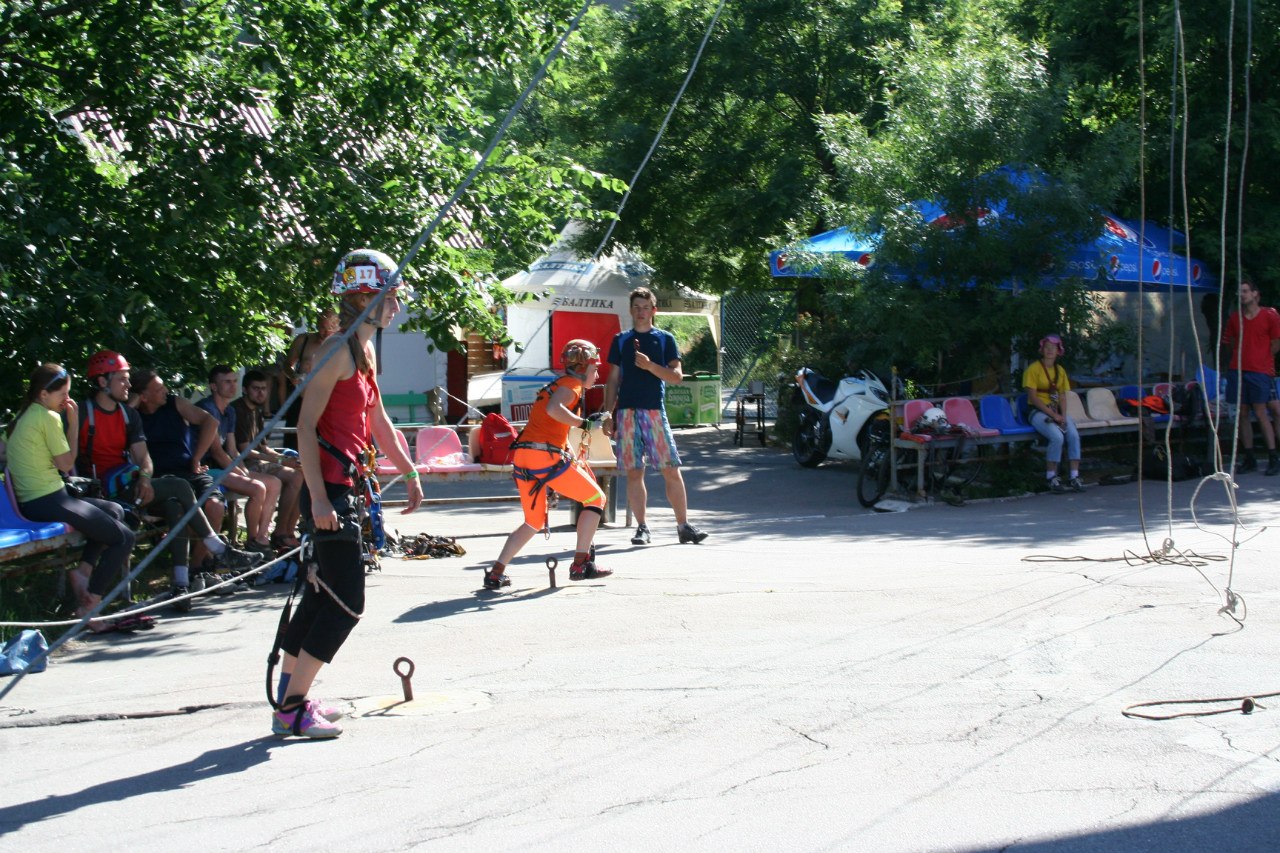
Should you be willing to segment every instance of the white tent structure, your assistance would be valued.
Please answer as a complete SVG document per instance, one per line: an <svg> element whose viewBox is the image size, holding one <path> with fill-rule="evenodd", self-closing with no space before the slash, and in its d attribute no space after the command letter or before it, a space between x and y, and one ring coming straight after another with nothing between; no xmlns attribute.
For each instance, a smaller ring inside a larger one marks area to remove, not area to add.
<svg viewBox="0 0 1280 853"><path fill-rule="evenodd" d="M720 339L719 299L678 285L655 284L652 279L653 270L630 253L611 255L592 262L576 254L567 244L582 231L579 223L569 223L549 252L526 270L503 281L503 286L517 293L533 294L535 299L507 307L507 329L522 351L512 353L507 371L524 373L543 372L558 368L558 354L566 341L582 337L595 343L604 354L615 333L630 327L629 293L640 286L649 287L657 296L659 314L706 315L716 344Z"/></svg>
<svg viewBox="0 0 1280 853"><path fill-rule="evenodd" d="M524 420L538 388L550 380L552 372L560 368L559 355L565 343L576 338L587 339L600 348L603 359L615 334L631 327L628 296L636 287L648 287L657 296L659 316L666 314L705 315L717 347L720 339L719 299L676 285L654 284L653 270L633 255L621 251L593 262L577 254L568 244L583 231L580 223L570 222L548 253L524 271L505 280L503 286L518 294L530 294L535 298L507 307L507 330L518 347L513 347L501 391L503 415L514 420ZM607 379L609 366L602 363L600 381ZM594 406L600 400L588 400Z"/></svg>

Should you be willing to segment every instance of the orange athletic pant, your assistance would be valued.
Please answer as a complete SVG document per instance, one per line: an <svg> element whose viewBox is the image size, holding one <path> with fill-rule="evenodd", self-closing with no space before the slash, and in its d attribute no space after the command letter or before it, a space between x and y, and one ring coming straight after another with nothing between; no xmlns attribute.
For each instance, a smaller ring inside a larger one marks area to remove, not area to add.
<svg viewBox="0 0 1280 853"><path fill-rule="evenodd" d="M579 502L585 506L603 509L605 502L605 495L591 474L576 465L571 465L548 481L534 494L537 483L532 480L515 479L524 513L525 523L534 528L541 528L546 518L547 506L547 490L552 489L565 498ZM551 468L560 462L561 455L547 451L524 448L515 451L513 461L514 467L535 470Z"/></svg>

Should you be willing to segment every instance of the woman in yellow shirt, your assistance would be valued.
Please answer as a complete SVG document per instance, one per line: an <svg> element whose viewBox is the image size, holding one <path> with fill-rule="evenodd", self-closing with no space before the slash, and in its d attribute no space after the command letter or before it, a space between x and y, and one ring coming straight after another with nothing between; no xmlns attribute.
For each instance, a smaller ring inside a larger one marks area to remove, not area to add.
<svg viewBox="0 0 1280 853"><path fill-rule="evenodd" d="M127 564L135 542L134 532L124 523L124 509L117 503L103 499L72 497L66 490L62 475L72 473L78 429L77 405L69 397L70 377L65 367L47 362L32 372L26 396L7 442L8 465L20 514L33 521L66 523L84 535L86 541L79 566L67 576L77 597L76 617L92 611ZM60 413L68 415L65 433Z"/></svg>
<svg viewBox="0 0 1280 853"><path fill-rule="evenodd" d="M1073 419L1065 414L1065 395L1071 389L1066 371L1056 360L1066 351L1061 339L1056 333L1040 339L1040 358L1024 371L1023 383L1030 409L1029 424L1048 440L1046 455L1046 476L1051 492L1061 493L1071 489L1081 493L1085 486L1079 475L1081 452L1080 437ZM1058 472L1058 464L1065 443L1070 469L1070 477L1065 486Z"/></svg>

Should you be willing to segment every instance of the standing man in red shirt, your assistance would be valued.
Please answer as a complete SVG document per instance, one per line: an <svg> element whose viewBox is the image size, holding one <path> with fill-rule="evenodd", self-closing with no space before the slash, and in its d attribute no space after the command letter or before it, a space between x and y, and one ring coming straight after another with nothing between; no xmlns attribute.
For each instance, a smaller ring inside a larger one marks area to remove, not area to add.
<svg viewBox="0 0 1280 853"><path fill-rule="evenodd" d="M1245 406L1249 406L1258 420L1268 452L1267 476L1280 475L1280 460L1277 456L1275 431L1272 421L1272 412L1280 419L1280 406L1275 385L1275 356L1280 350L1280 314L1275 309L1261 306L1259 290L1248 278L1243 278L1239 290L1240 309L1231 313L1224 329L1221 350L1223 360L1230 360L1227 375L1227 401L1238 404L1239 433L1244 450L1244 460L1237 466L1236 473L1257 470L1257 460L1253 453L1253 430Z"/></svg>

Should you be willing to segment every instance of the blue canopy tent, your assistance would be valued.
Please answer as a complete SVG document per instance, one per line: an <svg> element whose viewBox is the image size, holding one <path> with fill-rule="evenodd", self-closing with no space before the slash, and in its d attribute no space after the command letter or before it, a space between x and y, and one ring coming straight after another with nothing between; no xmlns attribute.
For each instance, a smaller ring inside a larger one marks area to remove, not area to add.
<svg viewBox="0 0 1280 853"><path fill-rule="evenodd" d="M1048 287L1061 278L1079 278L1095 291L1157 291L1170 285L1199 292L1217 291L1217 283L1200 260L1186 257L1186 235L1148 222L1143 228L1107 212L1100 213L1099 235L1072 251L1060 272L1048 275L1039 283ZM822 258L829 257L849 261L863 270L873 266L880 235L864 235L843 227L808 238L790 247L770 252L770 268L772 277L824 277ZM963 224L933 201L919 201L911 205L928 225L948 231ZM999 172L1020 190L1048 181L1045 177L1004 166ZM1003 199L969 213L965 220L975 219L979 226L997 221L1008 206Z"/></svg>

